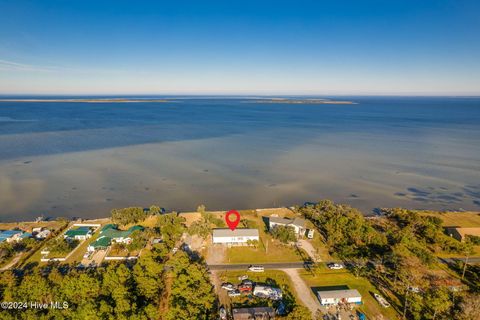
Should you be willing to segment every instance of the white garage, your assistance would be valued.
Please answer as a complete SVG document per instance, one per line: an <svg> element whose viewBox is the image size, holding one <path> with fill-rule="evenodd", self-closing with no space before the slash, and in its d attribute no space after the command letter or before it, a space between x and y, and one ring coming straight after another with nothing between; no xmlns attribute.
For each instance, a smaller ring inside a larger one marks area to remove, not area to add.
<svg viewBox="0 0 480 320"><path fill-rule="evenodd" d="M359 292L355 289L349 289L347 290L341 290L319 291L318 294L318 298L320 301L321 305L336 305L340 303L345 303L362 304L362 298Z"/></svg>
<svg viewBox="0 0 480 320"><path fill-rule="evenodd" d="M253 240L259 241L259 234L258 229L242 229L238 228L232 231L231 229L225 228L221 228L217 229L213 229L213 244L241 245L247 245L249 241L255 241Z"/></svg>

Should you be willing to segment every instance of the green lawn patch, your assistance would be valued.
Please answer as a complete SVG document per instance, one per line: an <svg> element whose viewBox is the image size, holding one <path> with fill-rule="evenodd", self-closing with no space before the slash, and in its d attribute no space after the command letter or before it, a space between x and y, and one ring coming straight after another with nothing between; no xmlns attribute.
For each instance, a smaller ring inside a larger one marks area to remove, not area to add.
<svg viewBox="0 0 480 320"><path fill-rule="evenodd" d="M226 263L264 263L287 262L304 261L308 256L306 252L301 249L299 250L293 247L281 244L276 241L267 240L268 242L261 241L260 245L256 248L247 246L232 247L227 249Z"/></svg>

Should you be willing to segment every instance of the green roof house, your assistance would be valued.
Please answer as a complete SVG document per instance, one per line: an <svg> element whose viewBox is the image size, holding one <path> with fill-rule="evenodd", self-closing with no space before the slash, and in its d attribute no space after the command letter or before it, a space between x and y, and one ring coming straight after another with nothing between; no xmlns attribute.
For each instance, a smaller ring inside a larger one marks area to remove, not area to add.
<svg viewBox="0 0 480 320"><path fill-rule="evenodd" d="M111 238L105 237L106 236L101 236L95 241L89 245L87 249L89 252L99 250L105 250L111 243Z"/></svg>
<svg viewBox="0 0 480 320"><path fill-rule="evenodd" d="M113 242L119 243L130 244L132 240L131 235L134 232L138 230L143 230L145 229L141 226L136 225L131 227L127 230L118 230L116 226L117 225L109 224L104 226L101 230L99 238L88 247L88 251L93 251L106 248Z"/></svg>
<svg viewBox="0 0 480 320"><path fill-rule="evenodd" d="M117 225L113 224L107 224L105 225L101 228L100 233L102 233L107 230L112 229L117 229Z"/></svg>
<svg viewBox="0 0 480 320"><path fill-rule="evenodd" d="M64 233L64 237L65 239L69 239L84 240L91 237L92 235L92 231L90 227L84 226L79 227L70 229Z"/></svg>

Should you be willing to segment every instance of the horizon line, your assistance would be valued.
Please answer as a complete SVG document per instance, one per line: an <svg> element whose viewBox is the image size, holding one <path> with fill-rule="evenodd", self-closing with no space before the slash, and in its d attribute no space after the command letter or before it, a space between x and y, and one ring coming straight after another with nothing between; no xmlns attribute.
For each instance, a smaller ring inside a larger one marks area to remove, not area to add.
<svg viewBox="0 0 480 320"><path fill-rule="evenodd" d="M261 94L257 93L127 93L123 94L113 93L32 93L0 93L0 97L36 97L40 96L59 97L140 97L167 97L171 96L200 97L240 97L244 98L249 97L253 98L258 97L316 97L314 96L323 97L331 96L338 97L455 97L476 98L480 98L480 93L447 93L443 94L429 93L281 93L277 94L273 93L265 93Z"/></svg>

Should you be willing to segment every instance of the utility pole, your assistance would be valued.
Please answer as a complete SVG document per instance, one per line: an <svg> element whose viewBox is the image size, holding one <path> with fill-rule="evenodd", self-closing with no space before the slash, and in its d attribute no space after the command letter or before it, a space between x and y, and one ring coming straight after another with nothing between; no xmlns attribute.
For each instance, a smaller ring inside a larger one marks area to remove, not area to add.
<svg viewBox="0 0 480 320"><path fill-rule="evenodd" d="M408 287L407 285L407 289L405 295L405 300L403 314L403 319L406 319L407 304L408 300L407 301L408 295L408 291L409 293Z"/></svg>
<svg viewBox="0 0 480 320"><path fill-rule="evenodd" d="M464 280L464 278L466 270L468 263L469 258L469 254L467 254L464 264L463 268L462 277L461 279Z"/></svg>

